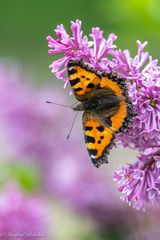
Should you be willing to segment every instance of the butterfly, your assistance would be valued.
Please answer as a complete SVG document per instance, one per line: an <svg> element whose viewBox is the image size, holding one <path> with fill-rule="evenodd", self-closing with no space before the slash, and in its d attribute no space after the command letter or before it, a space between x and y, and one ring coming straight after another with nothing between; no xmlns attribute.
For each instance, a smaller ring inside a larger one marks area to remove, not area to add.
<svg viewBox="0 0 160 240"><path fill-rule="evenodd" d="M93 163L97 168L104 163L108 163L108 156L111 149L114 143L115 135L118 133L125 132L128 128L134 115L135 115L131 101L129 97L125 79L117 77L117 76L111 73L102 72L102 73L95 69L90 67L81 60L69 60L67 68L69 81L74 94L78 102L73 106L73 110L78 111L84 111L82 118L86 147Z"/></svg>

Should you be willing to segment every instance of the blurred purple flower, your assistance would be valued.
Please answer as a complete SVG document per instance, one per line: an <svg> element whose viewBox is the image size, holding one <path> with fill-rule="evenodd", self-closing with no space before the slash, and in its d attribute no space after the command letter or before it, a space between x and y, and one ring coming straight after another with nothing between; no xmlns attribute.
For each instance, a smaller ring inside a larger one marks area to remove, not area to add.
<svg viewBox="0 0 160 240"><path fill-rule="evenodd" d="M63 131L61 129L66 125L70 126L70 122L68 118L68 113L69 109L65 109L55 105L46 104L46 100L62 103L65 102L63 96L57 93L56 89L51 91L49 87L41 89L34 89L24 77L19 70L19 69L12 65L1 63L0 66L0 106L1 104L0 113L0 128L4 131L1 131L1 146L6 145L5 150L7 150L4 160L27 161L27 164L34 165L40 170L41 190L48 188L48 174L52 165L56 160L60 161L60 157L67 149L66 139L68 128Z"/></svg>
<svg viewBox="0 0 160 240"><path fill-rule="evenodd" d="M48 174L49 190L51 194L61 200L64 204L68 204L73 210L77 212L83 216L89 216L96 222L98 227L102 230L108 232L113 230L115 231L119 231L119 224L121 221L121 231L129 231L132 227L133 221L136 225L137 220L133 210L121 202L119 201L119 197L115 191L113 186L113 182L111 177L107 176L106 169L99 169L99 171L92 166L88 160L88 155L84 152L80 149L79 142L74 140L74 142L71 149L68 149L68 152L72 152L72 156L69 157L69 154L65 153L65 155L59 157L62 160L54 162L53 166ZM125 219L132 219L132 223L127 220ZM77 152L73 151L73 145L75 150Z"/></svg>
<svg viewBox="0 0 160 240"><path fill-rule="evenodd" d="M135 208L139 209L141 208L145 208L146 205L150 205L156 203L160 203L160 150L155 149L157 150L150 150L145 156L144 154L140 156L138 161L137 162L133 164L129 164L124 167L123 167L118 171L114 173L114 179L118 182L120 193L121 191L123 195L121 198L130 204L133 203Z"/></svg>
<svg viewBox="0 0 160 240"><path fill-rule="evenodd" d="M147 240L158 239L159 237L160 231L159 227L160 223L160 219L159 217L160 213L160 209L159 206L155 206L150 208L148 208L146 212L143 212L143 221L141 221L138 227L135 231L131 231L129 235L128 236L127 240L140 240L138 239ZM139 211L138 215L140 213Z"/></svg>
<svg viewBox="0 0 160 240"><path fill-rule="evenodd" d="M44 202L40 197L36 197L28 196L22 193L18 187L12 184L7 187L5 191L1 193L0 200L0 239L13 239L17 240L30 239L28 238L35 239L40 239L44 240L48 239L47 218L46 212L44 208Z"/></svg>
<svg viewBox="0 0 160 240"><path fill-rule="evenodd" d="M4 64L0 64L0 102L1 106L0 113L0 124L3 129L8 137L8 145L10 145L10 151L17 156L23 158L27 158L41 160L47 165L49 159L54 159L54 154L55 149L61 138L64 139L63 132L58 130L64 125L63 114L65 114L65 108L62 113L62 111L60 107L50 105L46 104L46 100L51 100L53 99L58 102L63 102L63 96L55 93L57 91L51 91L47 88L36 90L31 86L27 82L19 71L14 69L14 66L10 67ZM65 117L65 122L67 125L67 117ZM57 141L58 137L59 141Z"/></svg>

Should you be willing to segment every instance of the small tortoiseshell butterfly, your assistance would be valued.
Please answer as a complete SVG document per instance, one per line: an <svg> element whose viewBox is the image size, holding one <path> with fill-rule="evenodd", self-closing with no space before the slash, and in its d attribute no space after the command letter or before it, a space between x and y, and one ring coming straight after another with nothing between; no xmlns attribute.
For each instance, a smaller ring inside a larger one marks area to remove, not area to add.
<svg viewBox="0 0 160 240"><path fill-rule="evenodd" d="M101 73L99 71L84 64L82 60L76 61L70 60L68 64L68 74L70 83L75 96L79 102L73 107L73 110L78 111L84 111L83 116L83 124L86 146L93 164L97 167L104 163L108 162L107 158L115 137L115 133L124 132L128 127L134 114L133 107L130 99L128 95L127 88L125 84L126 80L110 73L105 72Z"/></svg>

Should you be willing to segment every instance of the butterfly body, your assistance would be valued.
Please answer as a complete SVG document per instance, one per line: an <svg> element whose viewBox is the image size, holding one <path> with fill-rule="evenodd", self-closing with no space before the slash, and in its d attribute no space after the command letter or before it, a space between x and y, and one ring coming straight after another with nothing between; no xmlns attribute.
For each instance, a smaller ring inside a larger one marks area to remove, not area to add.
<svg viewBox="0 0 160 240"><path fill-rule="evenodd" d="M114 112L116 112L116 109L119 105L120 101L124 98L122 98L112 95L107 95L109 94L103 95L102 96L100 92L100 95L95 97L94 96L88 99L83 101L84 102L80 102L73 107L73 110L78 111L83 111L99 113L99 114L107 109L110 114L113 115L113 113L112 109L115 110Z"/></svg>
<svg viewBox="0 0 160 240"><path fill-rule="evenodd" d="M115 75L108 73L101 73L95 69L89 67L82 62L84 61L77 61L71 60L68 64L68 74L70 83L74 94L78 101L78 103L73 106L73 111L84 111L83 116L83 126L86 145L88 151L91 159L95 166L98 167L102 164L108 162L108 157L109 151L113 144L115 138L115 134L120 132L124 132L128 127L134 114L133 108L130 99L128 95L127 90L125 83L125 79L119 78Z"/></svg>

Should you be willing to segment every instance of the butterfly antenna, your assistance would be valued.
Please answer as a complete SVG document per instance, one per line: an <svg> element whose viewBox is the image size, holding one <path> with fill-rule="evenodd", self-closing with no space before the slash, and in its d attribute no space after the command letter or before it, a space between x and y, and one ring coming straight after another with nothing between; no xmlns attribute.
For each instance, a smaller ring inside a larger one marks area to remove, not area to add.
<svg viewBox="0 0 160 240"><path fill-rule="evenodd" d="M65 107L72 108L72 106L70 106L63 104L53 102L47 101L45 102L47 103L57 105Z"/></svg>
<svg viewBox="0 0 160 240"><path fill-rule="evenodd" d="M70 130L68 134L67 139L69 139L70 135L74 125L76 118L78 114L78 111L77 111L73 120Z"/></svg>

